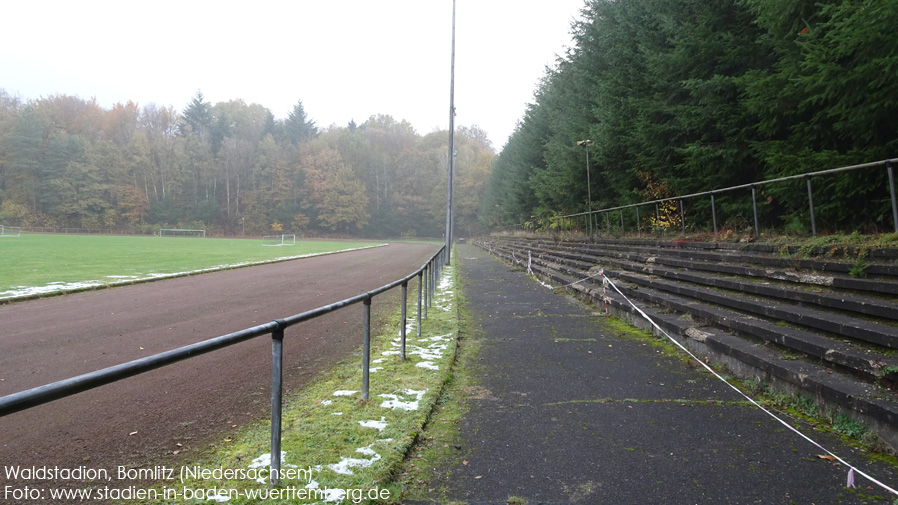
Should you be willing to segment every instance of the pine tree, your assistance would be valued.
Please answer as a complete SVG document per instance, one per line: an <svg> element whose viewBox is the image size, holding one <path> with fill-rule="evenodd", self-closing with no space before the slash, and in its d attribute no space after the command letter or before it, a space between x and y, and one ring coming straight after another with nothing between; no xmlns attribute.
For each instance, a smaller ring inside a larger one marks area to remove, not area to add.
<svg viewBox="0 0 898 505"><path fill-rule="evenodd" d="M286 137L289 141L295 144L310 140L318 135L318 129L314 122L308 119L301 100L300 99L289 114L284 124Z"/></svg>

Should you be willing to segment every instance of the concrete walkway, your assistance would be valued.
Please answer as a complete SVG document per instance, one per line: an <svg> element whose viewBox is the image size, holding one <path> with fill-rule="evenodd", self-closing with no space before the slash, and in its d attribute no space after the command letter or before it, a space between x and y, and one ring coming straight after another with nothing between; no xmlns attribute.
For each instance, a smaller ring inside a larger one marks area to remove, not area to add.
<svg viewBox="0 0 898 505"><path fill-rule="evenodd" d="M440 496L469 503L504 503L513 496L531 503L674 504L788 504L891 503L887 492L858 477L856 490L845 490L848 468L817 456L823 452L769 417L710 374L646 340L623 336L626 328L589 307L558 294L472 245L461 245L454 259L459 268L473 328L482 342L478 380L482 393L467 400L471 408L460 426L458 461L449 461L435 471L428 488L445 490ZM841 457L893 487L898 480L893 469L883 464L866 462L862 453L847 446L831 434L819 433L805 423L787 418L789 422Z"/></svg>

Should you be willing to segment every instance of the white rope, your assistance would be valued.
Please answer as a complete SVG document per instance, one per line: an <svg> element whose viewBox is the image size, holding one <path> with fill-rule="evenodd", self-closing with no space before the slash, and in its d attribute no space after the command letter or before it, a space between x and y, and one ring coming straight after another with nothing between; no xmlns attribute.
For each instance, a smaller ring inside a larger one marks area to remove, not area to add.
<svg viewBox="0 0 898 505"><path fill-rule="evenodd" d="M720 375L704 362L697 357L678 341L673 338L650 317L623 294L611 280L604 275L604 268L599 273L603 278L603 285L607 283L632 307L655 328L712 374L723 382L759 409L842 464L849 468L847 487L855 487L854 474L856 473L895 495L898 495L897 491L855 467L842 458L835 454L801 432L785 421L755 401Z"/></svg>
<svg viewBox="0 0 898 505"><path fill-rule="evenodd" d="M559 289L562 289L568 287L570 287L593 278L603 275L602 271L601 271L597 273L581 279L565 285L559 286L558 290Z"/></svg>

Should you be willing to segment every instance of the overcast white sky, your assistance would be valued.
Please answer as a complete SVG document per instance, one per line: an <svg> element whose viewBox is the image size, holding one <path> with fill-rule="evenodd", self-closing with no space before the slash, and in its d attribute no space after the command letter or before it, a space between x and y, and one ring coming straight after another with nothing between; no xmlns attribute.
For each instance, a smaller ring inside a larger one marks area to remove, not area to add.
<svg viewBox="0 0 898 505"><path fill-rule="evenodd" d="M83 0L30 0L3 2L4 27L0 32L0 88L27 100L57 94L96 99L104 109L118 102L156 103L182 110L199 89L210 103L238 99L264 106L283 119L299 99L318 126L345 125L351 120L361 123L375 113L409 121L421 135L448 127L452 0L252 0L247 2L168 0L147 2ZM570 30L585 0L456 0L456 60L455 83L456 125L478 125L487 132L499 151L526 109L544 69L571 45Z"/></svg>

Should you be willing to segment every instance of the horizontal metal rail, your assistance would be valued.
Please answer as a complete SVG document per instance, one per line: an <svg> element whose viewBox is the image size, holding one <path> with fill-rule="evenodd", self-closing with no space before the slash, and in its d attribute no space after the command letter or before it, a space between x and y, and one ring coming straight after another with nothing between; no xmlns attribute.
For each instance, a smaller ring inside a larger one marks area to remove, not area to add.
<svg viewBox="0 0 898 505"><path fill-rule="evenodd" d="M0 417L43 404L143 373L168 365L204 354L270 333L276 329L278 325L275 321L175 349L77 376L5 396L0 397Z"/></svg>
<svg viewBox="0 0 898 505"><path fill-rule="evenodd" d="M727 192L745 189L751 189L753 193L753 204L755 215L755 235L759 235L756 205L754 201L756 187L793 180L806 179L808 188L808 201L810 208L812 231L816 236L816 228L814 220L813 200L810 179L819 176L854 170L884 166L888 170L889 185L895 231L898 232L898 207L893 170L893 165L898 163L898 158L890 159L800 174L712 190L631 204L553 217L557 220L577 218L588 216L591 222L594 215L601 214L633 208L649 205L656 205L664 202L678 201L681 214L683 200L705 196L712 196L712 214L714 214L713 201L714 196ZM716 214L714 218L716 229Z"/></svg>
<svg viewBox="0 0 898 505"><path fill-rule="evenodd" d="M272 406L271 467L275 470L280 470L280 451L282 396L282 344L285 329L301 323L361 302L365 304L364 316L363 361L363 400L369 399L368 383L370 346L370 308L373 297L402 285L402 348L405 348L405 320L407 287L409 281L418 278L418 337L421 331L422 295L424 299L424 319L428 303L432 303L435 284L447 259L446 246L443 246L422 266L407 276L373 290L301 313L249 328L171 350L12 394L0 398L0 417L8 415L121 380L268 334L272 335ZM272 485L276 484L278 471L272 471ZM422 293L422 283L426 289ZM406 359L403 352L401 359Z"/></svg>

